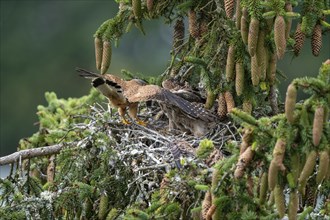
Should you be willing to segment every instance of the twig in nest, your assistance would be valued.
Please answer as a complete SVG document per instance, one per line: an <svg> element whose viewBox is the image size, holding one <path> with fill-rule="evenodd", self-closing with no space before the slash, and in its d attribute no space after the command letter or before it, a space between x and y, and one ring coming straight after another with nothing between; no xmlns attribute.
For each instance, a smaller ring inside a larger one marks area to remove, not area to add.
<svg viewBox="0 0 330 220"><path fill-rule="evenodd" d="M165 168L169 166L169 164L159 164L155 165L146 167L141 167L134 170L132 171L136 172L146 170L152 169L156 169Z"/></svg>

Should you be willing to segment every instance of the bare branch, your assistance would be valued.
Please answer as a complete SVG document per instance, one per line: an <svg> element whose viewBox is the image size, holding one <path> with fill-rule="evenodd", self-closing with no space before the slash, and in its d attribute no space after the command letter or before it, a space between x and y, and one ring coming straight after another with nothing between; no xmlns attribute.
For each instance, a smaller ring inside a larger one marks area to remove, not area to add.
<svg viewBox="0 0 330 220"><path fill-rule="evenodd" d="M47 146L38 148L28 149L16 152L12 154L2 157L0 157L0 166L16 162L19 159L24 159L36 157L41 156L52 155L58 153L65 147L71 146L76 144L79 142L72 142L68 143L62 143L50 146Z"/></svg>

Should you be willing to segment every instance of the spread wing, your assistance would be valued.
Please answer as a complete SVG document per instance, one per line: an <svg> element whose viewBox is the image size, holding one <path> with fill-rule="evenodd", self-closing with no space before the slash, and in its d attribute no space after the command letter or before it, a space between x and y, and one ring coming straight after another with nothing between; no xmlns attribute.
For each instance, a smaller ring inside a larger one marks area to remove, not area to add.
<svg viewBox="0 0 330 220"><path fill-rule="evenodd" d="M214 121L217 117L213 114L205 109L201 106L194 103L188 101L171 92L170 91L155 85L147 85L143 86L139 86L137 90L133 91L124 91L124 94L129 102L138 102L152 100L163 102L168 105L175 106L183 111L191 117L200 119L204 121Z"/></svg>

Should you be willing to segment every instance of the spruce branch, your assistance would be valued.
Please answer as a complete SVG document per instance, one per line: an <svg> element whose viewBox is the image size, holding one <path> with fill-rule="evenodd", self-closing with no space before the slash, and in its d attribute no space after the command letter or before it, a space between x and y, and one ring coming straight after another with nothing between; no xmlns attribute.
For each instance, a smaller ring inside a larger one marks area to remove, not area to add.
<svg viewBox="0 0 330 220"><path fill-rule="evenodd" d="M36 157L43 156L51 155L59 153L63 148L73 146L78 144L78 142L72 142L68 143L62 143L49 146L46 146L38 148L28 149L16 152L6 156L2 157L0 157L0 166L16 162L19 159L27 159Z"/></svg>

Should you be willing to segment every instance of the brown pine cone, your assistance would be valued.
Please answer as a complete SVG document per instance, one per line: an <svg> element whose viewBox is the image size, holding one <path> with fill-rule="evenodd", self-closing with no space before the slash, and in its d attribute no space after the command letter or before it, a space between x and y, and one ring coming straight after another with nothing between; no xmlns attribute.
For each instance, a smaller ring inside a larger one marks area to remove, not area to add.
<svg viewBox="0 0 330 220"><path fill-rule="evenodd" d="M319 185L322 181L325 177L326 178L328 172L330 172L329 162L330 162L329 156L329 152L326 150L322 150L324 151L319 152L319 163L318 170L316 178L316 185Z"/></svg>
<svg viewBox="0 0 330 220"><path fill-rule="evenodd" d="M234 74L235 58L235 47L234 45L230 45L228 49L226 65L226 79L228 83L234 79Z"/></svg>
<svg viewBox="0 0 330 220"><path fill-rule="evenodd" d="M233 0L224 0L225 11L228 18L232 18L233 16L235 1Z"/></svg>
<svg viewBox="0 0 330 220"><path fill-rule="evenodd" d="M296 87L292 82L288 87L287 89L285 103L285 114L288 121L291 125L294 121L294 113L297 96L297 89Z"/></svg>
<svg viewBox="0 0 330 220"><path fill-rule="evenodd" d="M240 21L241 29L240 27L241 32L241 36L244 43L245 44L249 43L248 42L249 27L248 18L248 12L246 8L243 8L242 10L241 23Z"/></svg>
<svg viewBox="0 0 330 220"><path fill-rule="evenodd" d="M95 37L94 42L95 48L95 52L96 68L98 70L102 69L101 68L102 59L103 47L102 39L97 37Z"/></svg>
<svg viewBox="0 0 330 220"><path fill-rule="evenodd" d="M320 24L316 24L313 30L313 32L311 40L312 52L314 56L318 56L322 46L322 29Z"/></svg>
<svg viewBox="0 0 330 220"><path fill-rule="evenodd" d="M217 112L220 118L220 119L224 119L225 118L227 114L227 110L226 101L223 93L220 93L218 99L218 108Z"/></svg>
<svg viewBox="0 0 330 220"><path fill-rule="evenodd" d="M236 7L235 11L236 15L235 14L236 19L235 24L237 29L240 30L241 24L242 11L241 8L240 4L240 0L237 0L236 3Z"/></svg>
<svg viewBox="0 0 330 220"><path fill-rule="evenodd" d="M243 94L244 86L244 69L243 62L240 61L236 63L235 68L236 73L235 86L237 96L241 96Z"/></svg>
<svg viewBox="0 0 330 220"><path fill-rule="evenodd" d="M103 44L103 50L102 59L101 70L101 74L102 74L106 73L110 65L111 61L112 51L111 42L109 41L104 41Z"/></svg>
<svg viewBox="0 0 330 220"><path fill-rule="evenodd" d="M259 76L260 74L260 80L265 80L266 76L266 71L267 65L266 60L267 62L267 48L264 46L265 42L265 32L264 30L260 30L259 32L257 45L257 49L256 53L258 64L260 71Z"/></svg>
<svg viewBox="0 0 330 220"><path fill-rule="evenodd" d="M227 108L227 112L229 113L231 112L234 107L235 109L235 104L233 96L230 91L226 91L224 94L225 99Z"/></svg>
<svg viewBox="0 0 330 220"><path fill-rule="evenodd" d="M274 191L275 203L277 210L278 213L281 220L284 217L285 213L285 208L286 210L285 203L285 196L283 191L283 187L279 185L277 185Z"/></svg>
<svg viewBox="0 0 330 220"><path fill-rule="evenodd" d="M251 78L253 86L258 86L260 81L260 69L258 63L257 56L253 56L252 58L251 56Z"/></svg>
<svg viewBox="0 0 330 220"><path fill-rule="evenodd" d="M281 60L284 56L286 47L285 28L286 29L285 21L283 17L284 16L276 16L275 22L274 25L274 38L276 49L277 58Z"/></svg>
<svg viewBox="0 0 330 220"><path fill-rule="evenodd" d="M291 219L297 219L297 213L299 206L299 199L297 190L292 190L290 193L288 208L288 218Z"/></svg>
<svg viewBox="0 0 330 220"><path fill-rule="evenodd" d="M200 35L199 28L199 24L197 20L197 15L195 11L194 10L190 10L188 13L189 29L190 34L193 38L197 39Z"/></svg>
<svg viewBox="0 0 330 220"><path fill-rule="evenodd" d="M207 213L212 204L212 197L210 191L207 191L205 195L204 199L202 203L202 218L205 219L206 219L207 215Z"/></svg>
<svg viewBox="0 0 330 220"><path fill-rule="evenodd" d="M318 146L320 144L321 136L322 138L324 119L324 109L322 106L318 106L315 111L313 123L313 128L312 132L313 142L314 146Z"/></svg>
<svg viewBox="0 0 330 220"><path fill-rule="evenodd" d="M295 43L293 47L294 51L294 53L297 57L298 56L303 46L305 39L305 35L302 31L301 28L301 24L300 22L297 26L297 28L294 35Z"/></svg>
<svg viewBox="0 0 330 220"><path fill-rule="evenodd" d="M257 47L258 36L259 32L259 23L260 23L258 19L253 17L251 20L249 27L248 38L248 50L251 57L253 57L255 55Z"/></svg>

